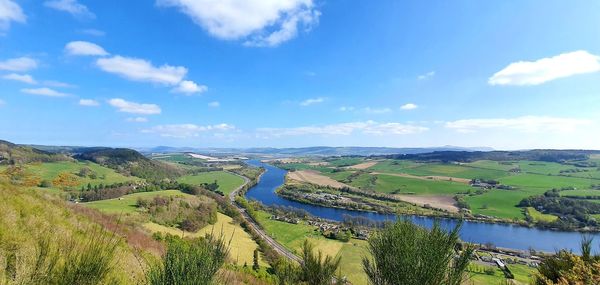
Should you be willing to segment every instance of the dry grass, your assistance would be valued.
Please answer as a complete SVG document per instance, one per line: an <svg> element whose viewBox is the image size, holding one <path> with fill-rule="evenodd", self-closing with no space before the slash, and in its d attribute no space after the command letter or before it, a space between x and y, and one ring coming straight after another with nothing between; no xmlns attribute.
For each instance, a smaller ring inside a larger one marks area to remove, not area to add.
<svg viewBox="0 0 600 285"><path fill-rule="evenodd" d="M288 172L287 176L288 178L296 181L309 183L318 185L323 186L327 186L337 188L345 188L343 187L353 188L346 184L342 183L331 178L323 175L315 171L307 170L297 170L299 171Z"/></svg>
<svg viewBox="0 0 600 285"><path fill-rule="evenodd" d="M459 208L455 206L455 201L452 197L448 196L433 196L411 195L394 195L404 201L423 207L424 205L428 205L434 208L440 209L455 213L459 211Z"/></svg>
<svg viewBox="0 0 600 285"><path fill-rule="evenodd" d="M349 166L346 168L352 169L363 170L371 167L377 164L379 162L375 161L367 161L369 162L365 162L358 164L350 166Z"/></svg>

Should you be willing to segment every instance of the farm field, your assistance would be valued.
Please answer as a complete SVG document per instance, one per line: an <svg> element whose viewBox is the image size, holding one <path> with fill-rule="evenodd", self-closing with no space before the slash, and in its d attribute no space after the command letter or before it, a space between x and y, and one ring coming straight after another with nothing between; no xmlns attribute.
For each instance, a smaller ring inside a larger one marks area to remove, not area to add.
<svg viewBox="0 0 600 285"><path fill-rule="evenodd" d="M531 207L527 207L526 210L529 215L536 221L550 222L554 221L558 219L558 217L553 215L547 214L542 213L536 210L535 208Z"/></svg>
<svg viewBox="0 0 600 285"><path fill-rule="evenodd" d="M178 190L166 190L162 191L148 192L143 192L126 195L119 198L89 202L82 204L91 208L97 209L103 212L113 214L120 214L133 215L137 214L137 209L136 205L138 198L150 198L158 196L192 196L184 193Z"/></svg>
<svg viewBox="0 0 600 285"><path fill-rule="evenodd" d="M226 194L228 194L240 186L244 184L244 179L236 175L222 171L213 171L211 172L203 172L198 174L179 177L177 181L181 183L185 183L194 185L198 185L204 183L212 183L216 180L220 187L217 190L221 191Z"/></svg>
<svg viewBox="0 0 600 285"><path fill-rule="evenodd" d="M521 209L516 206L522 199L531 195L531 194L523 191L515 190L492 190L480 195L468 196L465 197L465 201L470 205L470 210L475 214L511 219L525 219Z"/></svg>

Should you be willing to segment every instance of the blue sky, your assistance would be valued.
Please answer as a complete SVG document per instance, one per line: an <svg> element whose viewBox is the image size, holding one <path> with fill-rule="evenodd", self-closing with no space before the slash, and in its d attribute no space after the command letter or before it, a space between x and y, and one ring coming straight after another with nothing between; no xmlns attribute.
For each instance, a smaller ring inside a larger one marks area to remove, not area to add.
<svg viewBox="0 0 600 285"><path fill-rule="evenodd" d="M312 145L418 147L451 145L464 146L488 146L500 149L553 148L600 148L600 19L600 1L413 1L223 0L94 1L76 0L0 0L0 138L20 143L124 146L299 147Z"/></svg>

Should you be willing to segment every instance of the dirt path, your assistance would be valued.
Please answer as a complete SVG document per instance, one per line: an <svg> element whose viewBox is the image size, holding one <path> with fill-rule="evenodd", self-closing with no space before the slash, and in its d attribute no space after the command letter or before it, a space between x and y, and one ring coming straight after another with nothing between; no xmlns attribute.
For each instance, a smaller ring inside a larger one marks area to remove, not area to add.
<svg viewBox="0 0 600 285"><path fill-rule="evenodd" d="M415 179L424 180L446 181L452 182L456 182L466 184L470 184L471 180L470 179L453 177L443 176L419 176L403 173L390 173L372 172L372 174L379 175L379 174L386 175L402 177Z"/></svg>
<svg viewBox="0 0 600 285"><path fill-rule="evenodd" d="M455 206L455 201L452 197L446 196L431 196L409 195L394 195L397 197L406 202L410 203L415 204L422 207L426 204L434 208L440 209L455 213L459 211L459 208Z"/></svg>
<svg viewBox="0 0 600 285"><path fill-rule="evenodd" d="M291 179L296 181L309 183L318 185L323 186L327 186L337 188L351 187L346 184L342 183L331 178L323 175L315 171L307 170L297 170L299 171L288 172L287 176Z"/></svg>

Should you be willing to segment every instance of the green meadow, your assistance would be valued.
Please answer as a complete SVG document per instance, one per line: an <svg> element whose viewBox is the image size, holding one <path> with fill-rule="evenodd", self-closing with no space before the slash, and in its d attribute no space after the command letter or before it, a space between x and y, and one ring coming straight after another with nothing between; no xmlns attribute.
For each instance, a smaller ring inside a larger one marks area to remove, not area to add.
<svg viewBox="0 0 600 285"><path fill-rule="evenodd" d="M137 193L121 196L123 197L112 199L95 201L82 204L91 208L97 209L103 212L113 214L125 214L129 215L137 213L137 208L136 203L139 198L151 198L159 196L192 196L182 192L178 190L163 190L165 191L143 192Z"/></svg>
<svg viewBox="0 0 600 285"><path fill-rule="evenodd" d="M215 180L219 186L218 190L224 192L222 193L228 194L240 186L244 184L244 179L236 175L223 171L215 171L211 172L203 172L198 174L179 177L177 181L181 183L185 183L195 185L199 185L205 183L213 183Z"/></svg>

